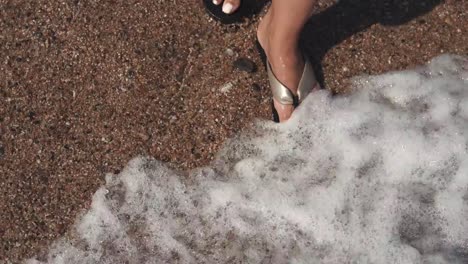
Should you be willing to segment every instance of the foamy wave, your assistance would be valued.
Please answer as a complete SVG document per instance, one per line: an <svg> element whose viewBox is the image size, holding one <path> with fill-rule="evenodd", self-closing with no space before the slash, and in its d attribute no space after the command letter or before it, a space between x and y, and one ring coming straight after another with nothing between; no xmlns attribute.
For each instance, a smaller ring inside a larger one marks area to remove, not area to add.
<svg viewBox="0 0 468 264"><path fill-rule="evenodd" d="M158 161L142 157L132 160L120 175L107 175L106 184L94 194L92 208L77 221L70 238L57 241L50 249L47 259L27 261L34 263L155 263L468 263L468 59L454 56L441 56L420 69L356 79L357 91L348 96L333 97L324 90L310 95L287 124L277 125L267 122L257 124L255 134L241 135L229 142L211 167L199 169L187 177L177 174Z"/></svg>

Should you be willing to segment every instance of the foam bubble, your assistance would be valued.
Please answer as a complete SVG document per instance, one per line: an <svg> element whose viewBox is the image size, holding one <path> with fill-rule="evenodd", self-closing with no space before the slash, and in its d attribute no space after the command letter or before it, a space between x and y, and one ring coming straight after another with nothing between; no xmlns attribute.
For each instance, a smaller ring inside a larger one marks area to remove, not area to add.
<svg viewBox="0 0 468 264"><path fill-rule="evenodd" d="M164 263L468 263L468 137L468 59L445 55L435 59L425 67L414 70L356 79L356 92L348 96L333 97L325 91L317 92L308 97L289 122L283 125L261 122L257 124L255 134L241 135L227 143L212 166L199 169L184 177L170 170L163 163L144 157L134 158L119 175L107 175L106 184L94 194L92 208L78 220L70 236L54 243L45 259L27 261L34 263Z"/></svg>

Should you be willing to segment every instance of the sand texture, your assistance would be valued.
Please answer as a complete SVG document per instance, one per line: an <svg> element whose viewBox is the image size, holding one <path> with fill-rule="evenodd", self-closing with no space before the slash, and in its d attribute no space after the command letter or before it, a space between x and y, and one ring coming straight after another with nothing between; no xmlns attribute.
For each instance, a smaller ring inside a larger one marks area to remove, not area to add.
<svg viewBox="0 0 468 264"><path fill-rule="evenodd" d="M169 163L172 168L182 171L209 164L226 139L249 127L255 119L270 119L270 93L266 75L254 46L257 16L237 26L222 26L208 17L201 5L193 0L164 1L160 0L95 1L87 0L0 0L0 262L14 263L43 251L51 241L65 234L79 213L89 206L92 195L103 182L106 172L117 172L132 158L139 155L148 155ZM349 78L357 75L374 74L409 68L425 63L435 56L445 53L468 55L468 0L400 0L370 1L340 0L338 4L328 0L319 0L316 13L304 31L303 47L310 53L319 78L326 88L338 93L348 92ZM252 59L258 69L251 74L234 68L232 63L240 58Z"/></svg>

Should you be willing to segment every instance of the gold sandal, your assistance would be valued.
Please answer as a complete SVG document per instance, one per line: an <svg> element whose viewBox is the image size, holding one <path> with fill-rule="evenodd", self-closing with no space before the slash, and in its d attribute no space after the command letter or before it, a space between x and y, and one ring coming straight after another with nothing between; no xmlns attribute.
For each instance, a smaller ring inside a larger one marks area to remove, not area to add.
<svg viewBox="0 0 468 264"><path fill-rule="evenodd" d="M272 90L273 98L277 100L280 104L287 105L293 105L295 109L302 102L318 83L313 69L311 64L309 60L306 56L303 56L305 61L304 65L304 69L299 83L297 92L297 96L293 94L291 90L279 81L276 77L271 68L270 63L267 63L267 69L270 85ZM272 107L273 113L273 120L276 122L280 122L278 113L273 103Z"/></svg>
<svg viewBox="0 0 468 264"><path fill-rule="evenodd" d="M265 52L257 40L256 45L258 50L261 58L267 70L270 84L272 90L273 98L277 100L280 104L287 105L293 105L295 109L307 96L313 89L319 85L317 80L311 63L307 56L303 53L304 63L304 69L298 86L297 95L298 96L294 95L292 91L277 79L271 68L270 64L267 60ZM280 122L278 112L274 106L274 102L272 102L272 107L273 121L278 123Z"/></svg>

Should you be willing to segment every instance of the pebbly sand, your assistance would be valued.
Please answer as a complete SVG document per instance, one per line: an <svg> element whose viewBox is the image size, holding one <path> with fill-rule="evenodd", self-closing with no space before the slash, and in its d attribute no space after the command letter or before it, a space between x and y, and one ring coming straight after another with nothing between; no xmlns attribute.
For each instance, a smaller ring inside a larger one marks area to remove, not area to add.
<svg viewBox="0 0 468 264"><path fill-rule="evenodd" d="M44 1L0 0L0 211L0 260L9 263L37 254L56 238L63 235L79 213L89 206L92 195L103 182L105 172L117 172L132 158L139 155L149 155L169 163L174 169L185 171L208 164L225 140L251 124L257 118L270 118L270 94L265 74L254 47L257 17L239 26L222 26L208 18L201 6L193 1ZM440 54L449 53L468 55L468 2L463 0L358 1L342 0L337 4L332 1L320 0L316 14L305 29L303 45L312 56L317 72L325 87L339 94L347 92L348 80L355 75L374 74L414 67ZM259 68L254 74L233 69L233 61L241 57L251 58ZM230 83L230 89L220 89Z"/></svg>

